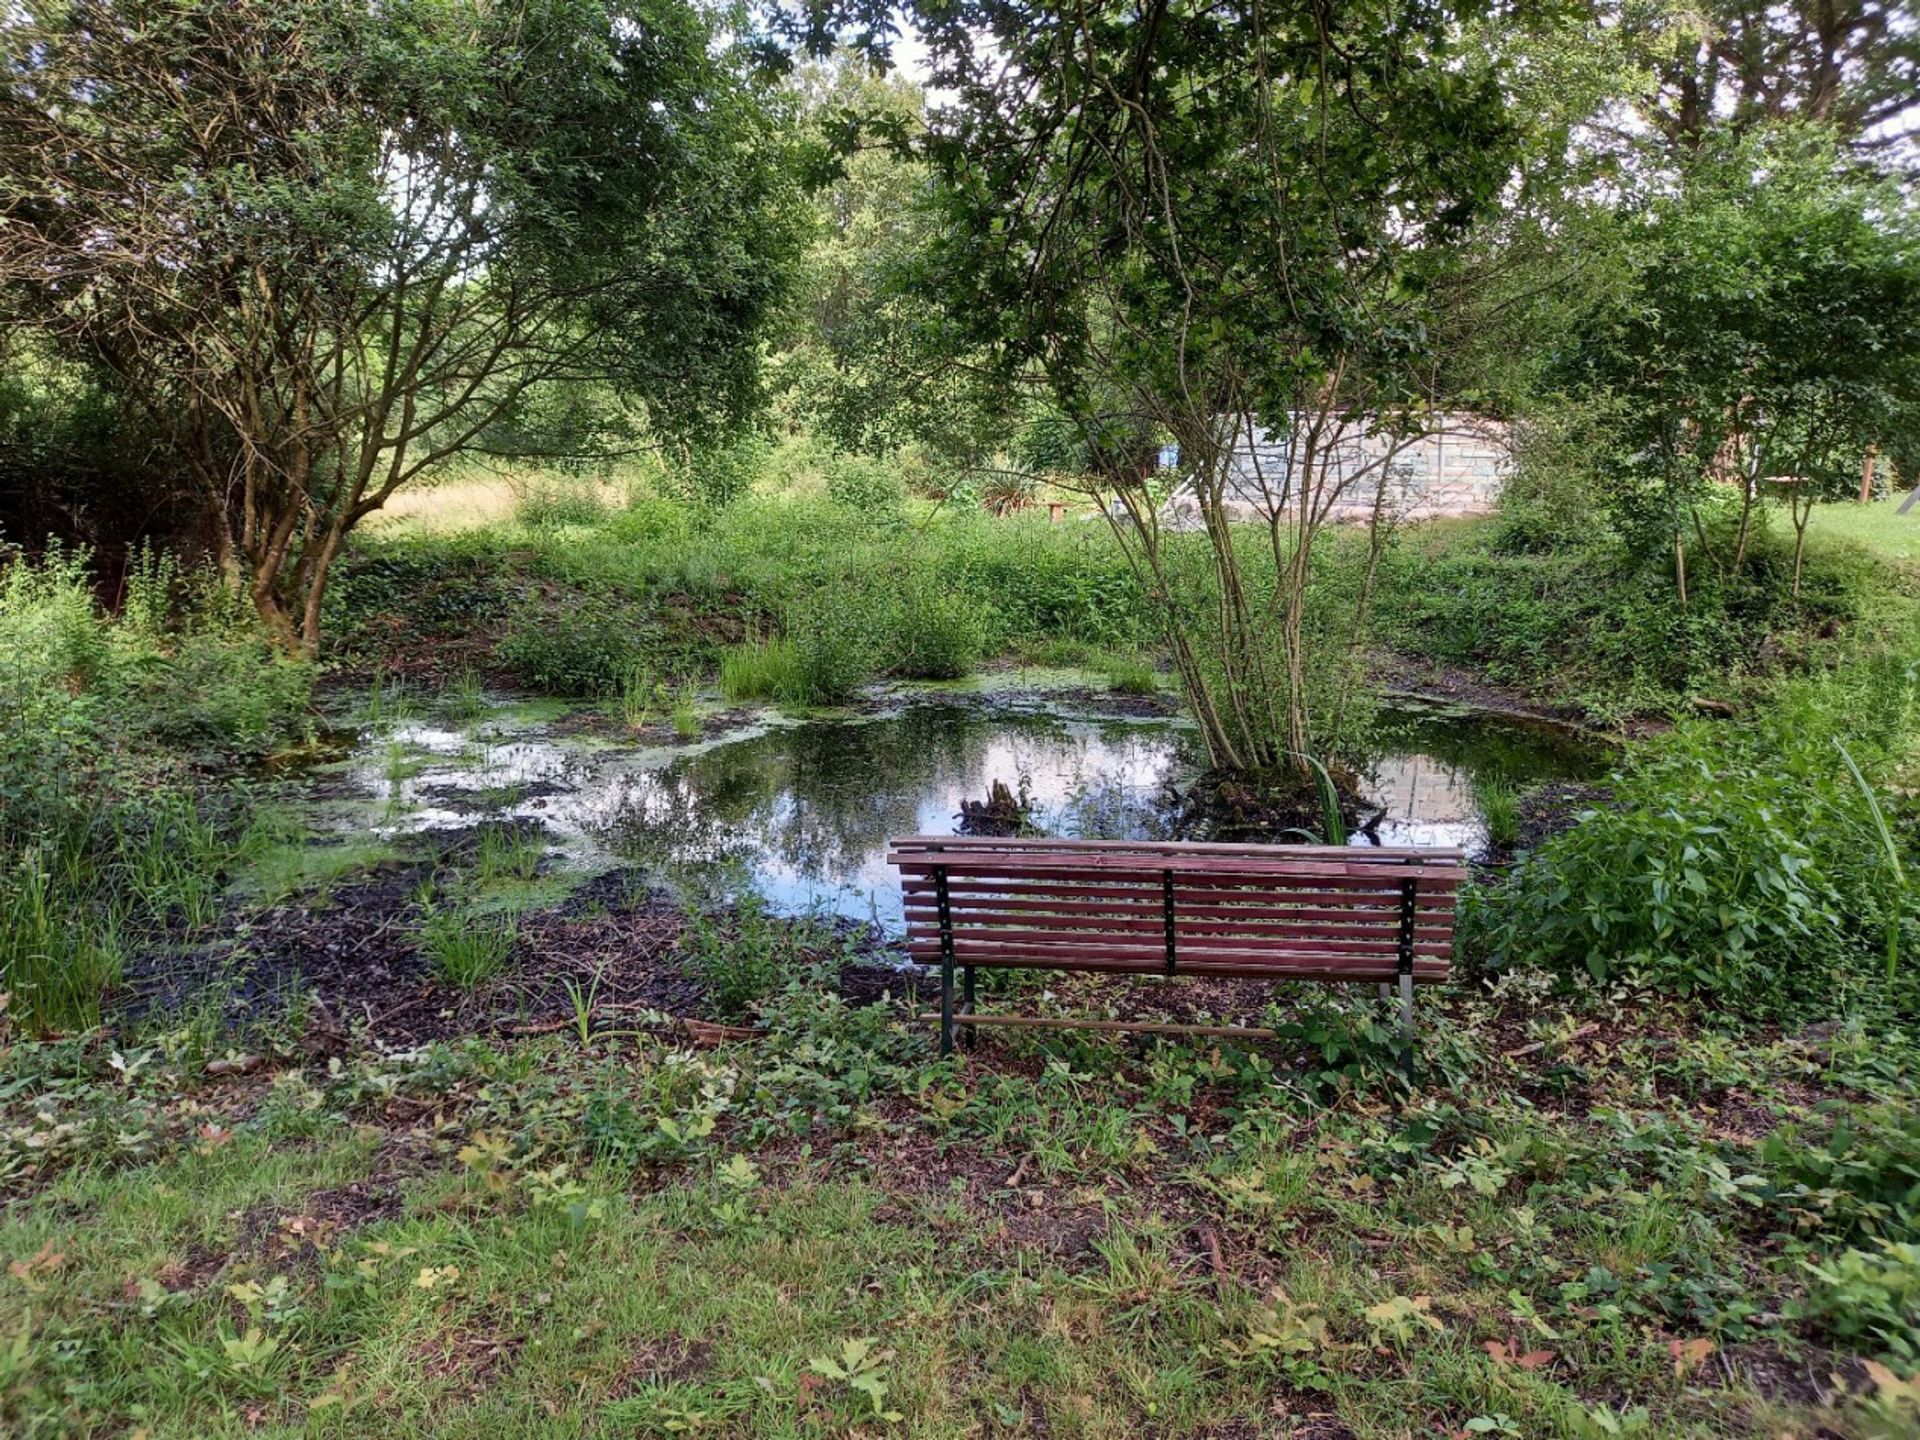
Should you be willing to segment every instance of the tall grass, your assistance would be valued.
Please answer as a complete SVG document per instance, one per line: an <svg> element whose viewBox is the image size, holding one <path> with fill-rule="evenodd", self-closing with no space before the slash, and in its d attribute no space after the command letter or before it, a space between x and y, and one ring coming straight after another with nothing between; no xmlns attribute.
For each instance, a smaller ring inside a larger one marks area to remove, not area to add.
<svg viewBox="0 0 1920 1440"><path fill-rule="evenodd" d="M137 563L123 615L109 619L93 603L85 556L55 553L42 562L0 557L0 989L10 993L10 1011L34 1030L64 1030L95 1024L133 941L165 931L193 933L220 918L229 873L260 840L239 790L213 791L175 755L180 747L230 756L260 752L303 725L306 672L270 656L246 618L219 588L158 562Z"/></svg>
<svg viewBox="0 0 1920 1440"><path fill-rule="evenodd" d="M1473 787L1474 797L1491 847L1509 848L1519 841L1521 830L1520 795L1518 789L1508 777L1490 773L1475 776Z"/></svg>
<svg viewBox="0 0 1920 1440"><path fill-rule="evenodd" d="M502 973L518 938L518 918L512 915L484 916L458 911L435 909L428 914L420 929L421 947L442 979L454 987L471 992Z"/></svg>
<svg viewBox="0 0 1920 1440"><path fill-rule="evenodd" d="M1885 978L1890 985L1895 979L1899 969L1901 931L1904 925L1909 893L1906 870L1892 825L1876 791L1843 741L1835 736L1834 744L1864 801L1874 837L1884 858L1893 893L1893 902L1885 936Z"/></svg>
<svg viewBox="0 0 1920 1440"><path fill-rule="evenodd" d="M803 689L796 652L789 641L777 638L749 639L724 651L720 664L720 684L723 695L730 701L784 700L799 694Z"/></svg>

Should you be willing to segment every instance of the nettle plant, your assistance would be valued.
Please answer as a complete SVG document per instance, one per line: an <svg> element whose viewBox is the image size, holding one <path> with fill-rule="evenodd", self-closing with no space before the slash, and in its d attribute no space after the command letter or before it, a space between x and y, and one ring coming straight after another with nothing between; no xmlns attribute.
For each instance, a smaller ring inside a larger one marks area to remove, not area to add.
<svg viewBox="0 0 1920 1440"><path fill-rule="evenodd" d="M1493 967L1580 968L1603 981L1625 975L1682 995L1708 994L1755 1015L1784 1016L1831 1009L1869 994L1902 1007L1910 1003L1910 979L1886 966L1888 928L1908 924L1908 889L1889 885L1884 825L1861 775L1886 764L1913 706L1913 668L1873 665L1841 680L1810 681L1787 687L1757 725L1736 729L1702 723L1681 726L1611 778L1612 800L1526 858L1505 886L1480 896L1474 910ZM1859 762L1832 742L1843 729L1859 749Z"/></svg>

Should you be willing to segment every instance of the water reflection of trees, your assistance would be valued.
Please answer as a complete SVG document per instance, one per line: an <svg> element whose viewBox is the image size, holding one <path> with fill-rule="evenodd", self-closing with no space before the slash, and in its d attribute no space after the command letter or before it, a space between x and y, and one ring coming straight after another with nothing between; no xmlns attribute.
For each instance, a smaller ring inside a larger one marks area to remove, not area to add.
<svg viewBox="0 0 1920 1440"><path fill-rule="evenodd" d="M922 705L882 720L803 724L686 757L663 770L627 776L607 809L599 837L612 849L657 871L715 870L787 874L831 887L872 883L888 836L949 826L962 798L982 796L993 779L1017 790L1024 771L1044 776L1035 817L1048 832L1103 839L1168 836L1178 808L1150 777L1182 774L1192 759L1179 732L1120 724L1094 726L1053 716L980 712L954 705ZM1382 737L1388 756L1415 754L1463 777L1488 770L1520 780L1589 773L1594 760L1577 739L1539 728L1427 714L1406 716Z"/></svg>
<svg viewBox="0 0 1920 1440"><path fill-rule="evenodd" d="M778 731L689 757L656 774L635 776L611 815L603 838L624 855L653 866L762 859L832 883L855 876L876 856L889 836L921 829L923 808L930 800L952 813L961 799L994 777L1017 783L1018 775L988 776L989 748L1012 732L1043 751L1078 744L1062 721L1049 717L980 716L954 707L927 706L871 723L809 725Z"/></svg>
<svg viewBox="0 0 1920 1440"><path fill-rule="evenodd" d="M1517 783L1562 779L1585 779L1604 772L1609 761L1609 748L1602 742L1561 727L1480 713L1425 712L1410 709L1389 715L1376 736L1368 771L1405 756L1423 756L1462 778L1495 777Z"/></svg>

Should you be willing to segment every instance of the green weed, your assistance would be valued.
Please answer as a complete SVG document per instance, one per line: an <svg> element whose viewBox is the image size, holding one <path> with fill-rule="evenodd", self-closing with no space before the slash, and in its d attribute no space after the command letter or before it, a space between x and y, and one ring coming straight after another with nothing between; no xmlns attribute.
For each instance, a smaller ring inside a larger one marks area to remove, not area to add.
<svg viewBox="0 0 1920 1440"><path fill-rule="evenodd" d="M1094 656L1091 664L1103 676L1109 690L1118 694L1137 696L1154 696L1161 692L1160 679L1150 660L1141 654L1107 651Z"/></svg>
<svg viewBox="0 0 1920 1440"><path fill-rule="evenodd" d="M439 698L439 708L447 718L457 724L472 724L485 716L490 709L480 678L471 668L462 671Z"/></svg>
<svg viewBox="0 0 1920 1440"><path fill-rule="evenodd" d="M730 648L722 655L720 665L720 686L725 698L734 702L783 699L802 691L796 654L791 644L782 638L752 639Z"/></svg>
<svg viewBox="0 0 1920 1440"><path fill-rule="evenodd" d="M1485 827L1489 845L1497 849L1509 849L1517 843L1521 834L1520 792L1508 777L1491 772L1476 774L1473 783L1474 799Z"/></svg>
<svg viewBox="0 0 1920 1440"><path fill-rule="evenodd" d="M419 930L421 945L440 977L458 989L470 991L481 987L504 971L518 937L517 918L510 914L491 916L453 910L434 909L424 919Z"/></svg>

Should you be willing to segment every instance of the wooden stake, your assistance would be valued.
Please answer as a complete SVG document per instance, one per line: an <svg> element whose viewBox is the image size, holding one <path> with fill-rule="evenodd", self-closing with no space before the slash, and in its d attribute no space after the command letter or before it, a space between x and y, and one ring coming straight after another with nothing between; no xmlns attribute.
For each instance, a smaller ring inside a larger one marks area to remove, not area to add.
<svg viewBox="0 0 1920 1440"><path fill-rule="evenodd" d="M1864 462L1862 478L1858 497L1861 504L1870 503L1873 497L1873 488L1878 450L1876 445L1870 445L1867 449Z"/></svg>

